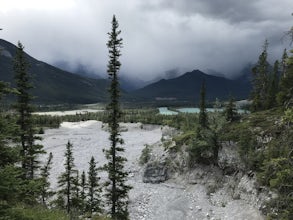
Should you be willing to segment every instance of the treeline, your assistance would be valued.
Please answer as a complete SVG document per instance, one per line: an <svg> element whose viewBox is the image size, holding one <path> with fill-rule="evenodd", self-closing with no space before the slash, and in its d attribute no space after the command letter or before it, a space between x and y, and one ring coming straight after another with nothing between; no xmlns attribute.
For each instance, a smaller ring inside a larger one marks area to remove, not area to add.
<svg viewBox="0 0 293 220"><path fill-rule="evenodd" d="M287 108L293 104L293 98L292 100L293 93L292 89L293 83L292 64L293 60L292 56L289 57L286 48L284 50L281 60L275 60L273 67L269 64L268 59L268 41L266 40L263 46L263 50L260 55L257 63L252 70L253 74L252 83L253 86L251 94L252 103L251 105L251 109L253 112L257 111L270 109L274 107L281 106Z"/></svg>
<svg viewBox="0 0 293 220"><path fill-rule="evenodd" d="M257 112L258 117L273 122L265 130L268 137L272 140L263 140L261 144L256 135L263 137L264 135L257 132L253 133L246 131L247 137L242 139L242 147L244 154L249 155L248 159L251 168L258 173L258 178L260 183L268 187L272 190L278 193L278 198L272 199L268 204L266 211L271 219L293 219L293 147L292 143L293 131L292 125L293 119L293 50L290 51L291 55L289 56L285 48L281 61L275 61L273 69L270 73L267 62L267 43L265 43L263 51L259 58L258 64L254 69L254 84L252 109ZM275 111L282 117L272 117L269 113L273 115ZM293 37L293 29L290 30L290 36ZM265 112L258 112L261 110L268 110ZM266 118L261 116L266 114ZM244 143L246 146L244 149Z"/></svg>
<svg viewBox="0 0 293 220"><path fill-rule="evenodd" d="M197 114L182 113L177 115L172 115L168 116L159 114L159 111L156 109L123 109L119 121L120 122L131 123L140 122L144 124L151 124L168 125L179 129L186 130L194 128L198 117ZM96 120L101 121L108 124L108 114L107 110L102 112L97 112L93 113L93 112L83 114L69 115L60 116L40 115L34 115L33 117L34 123L37 127L42 128L58 128L62 122L74 122L90 120Z"/></svg>

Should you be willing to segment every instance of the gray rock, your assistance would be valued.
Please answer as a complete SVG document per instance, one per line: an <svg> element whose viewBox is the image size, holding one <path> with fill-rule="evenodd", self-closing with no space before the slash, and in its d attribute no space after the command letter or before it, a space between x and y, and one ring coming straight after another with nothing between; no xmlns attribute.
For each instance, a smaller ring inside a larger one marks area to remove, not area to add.
<svg viewBox="0 0 293 220"><path fill-rule="evenodd" d="M165 163L156 162L152 162L147 164L143 173L143 182L148 183L158 183L166 181L168 178L168 176L167 167Z"/></svg>
<svg viewBox="0 0 293 220"><path fill-rule="evenodd" d="M162 126L164 127L161 127L162 132L162 136L166 138L171 138L179 133L180 132L175 129L171 127L167 126Z"/></svg>
<svg viewBox="0 0 293 220"><path fill-rule="evenodd" d="M230 174L240 170L244 170L244 168L245 168L243 163L238 152L238 148L236 143L234 142L228 141L230 142L224 142L222 143L218 153L218 166L222 169L223 169L226 174Z"/></svg>

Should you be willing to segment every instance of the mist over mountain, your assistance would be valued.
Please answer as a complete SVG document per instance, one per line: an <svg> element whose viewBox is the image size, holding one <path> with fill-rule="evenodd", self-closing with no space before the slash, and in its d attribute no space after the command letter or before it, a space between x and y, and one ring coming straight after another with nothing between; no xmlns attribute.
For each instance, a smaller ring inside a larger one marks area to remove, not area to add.
<svg viewBox="0 0 293 220"><path fill-rule="evenodd" d="M108 81L104 79L94 79L78 75L65 71L34 58L27 54L25 55L30 67L27 71L32 74L34 87L32 90L32 94L36 97L35 102L40 103L91 103L105 101L107 98L107 93ZM13 59L16 52L16 46L2 39L0 41L0 46L2 50L0 58L0 80L14 84Z"/></svg>
<svg viewBox="0 0 293 220"><path fill-rule="evenodd" d="M221 100L226 100L231 95L236 99L247 99L250 89L250 79L251 65L241 71L242 75L236 79L228 79L221 76L214 71L214 75L210 75L198 70L181 74L179 69L171 69L164 72L161 76L151 82L146 82L134 77L129 77L126 73L120 72L120 85L123 94L122 100L129 102L152 102L159 103L163 100L168 100L172 102L193 103L197 103L199 99L199 93L202 81L206 82L206 95L208 101L213 101L217 98ZM33 76L34 89L32 89L32 93L36 98L35 102L42 103L84 103L105 102L107 98L108 79L106 78L107 74L104 74L104 78L82 65L77 65L74 69L74 74L65 69L72 68L64 62L59 62L58 66L64 69L63 70L38 60L26 54L27 61L31 64L29 71ZM16 46L4 40L0 40L0 45L2 49L0 64L0 79L14 85L13 60L16 50Z"/></svg>
<svg viewBox="0 0 293 220"><path fill-rule="evenodd" d="M60 61L56 62L52 65L54 66L68 72L79 75L81 76L90 78L95 79L100 79L105 78L104 74L98 73L91 69L86 66L87 65L81 64L79 63L74 65L74 66L68 62L64 61Z"/></svg>

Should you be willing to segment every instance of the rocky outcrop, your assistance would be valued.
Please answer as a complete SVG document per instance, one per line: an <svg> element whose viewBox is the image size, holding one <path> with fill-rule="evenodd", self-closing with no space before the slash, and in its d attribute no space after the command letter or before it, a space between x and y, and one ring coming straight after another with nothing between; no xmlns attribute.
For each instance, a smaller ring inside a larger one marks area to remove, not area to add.
<svg viewBox="0 0 293 220"><path fill-rule="evenodd" d="M255 175L251 175L254 173L248 173L250 174L245 174L240 177L239 182L236 183L235 186L232 197L234 198L238 198L243 200L257 208L263 211L266 207L266 203L270 201L272 199L277 198L277 194L274 193L267 188L266 187L262 187L260 188L257 182Z"/></svg>
<svg viewBox="0 0 293 220"><path fill-rule="evenodd" d="M223 170L225 174L231 174L237 171L244 170L245 167L242 161L238 152L238 148L236 143L231 141L227 142L224 142L222 143L218 153L218 166Z"/></svg>
<svg viewBox="0 0 293 220"><path fill-rule="evenodd" d="M168 178L168 176L167 167L165 163L155 162L151 162L153 163L148 163L145 168L143 175L143 182L148 183L158 183L166 181Z"/></svg>
<svg viewBox="0 0 293 220"><path fill-rule="evenodd" d="M274 196L267 189L261 188L257 183L254 173L246 170L239 153L237 143L233 142L223 142L220 147L216 163L207 165L202 163L197 163L192 167L188 167L189 155L188 146L184 145L180 147L180 151L172 149L173 143L170 138L173 132L163 127L161 129L163 135L161 139L162 143L156 143L150 147L152 148L149 161L142 169L142 175L143 183L153 183L145 185L149 188L144 192L147 196L139 195L140 207L137 211L140 214L134 219L152 219L149 205L150 206L156 203L160 196L156 197L161 192L166 200L160 204L160 211L156 212L155 220L159 214L160 219L190 219L191 215L197 219L216 219L220 216L221 219L252 219L263 220L264 218L259 210L264 210L267 202ZM205 158L211 157L210 151L205 151L201 156ZM176 185L171 194L168 190L170 184ZM149 192L154 186L161 189L154 192ZM168 201L167 197L174 194L177 196ZM145 201L154 197L153 201L149 200L146 207ZM182 190L179 194L173 193L177 190ZM162 204L169 204L163 209ZM162 209L169 210L166 212L161 212ZM181 189L177 189L178 186L184 187ZM167 140L169 145L166 147ZM187 197L183 196L186 192ZM152 193L152 197L148 195Z"/></svg>
<svg viewBox="0 0 293 220"><path fill-rule="evenodd" d="M174 128L167 126L163 126L162 128L161 126L162 133L162 137L165 139L169 139L173 137L179 133L179 131Z"/></svg>

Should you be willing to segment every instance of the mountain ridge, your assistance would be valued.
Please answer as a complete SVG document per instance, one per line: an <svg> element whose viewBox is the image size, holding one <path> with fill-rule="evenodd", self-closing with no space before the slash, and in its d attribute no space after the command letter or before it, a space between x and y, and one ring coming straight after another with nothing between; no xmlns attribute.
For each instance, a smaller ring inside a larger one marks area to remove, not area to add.
<svg viewBox="0 0 293 220"><path fill-rule="evenodd" d="M169 79L162 79L154 83L148 85L140 89L134 91L130 94L134 94L140 99L146 99L150 101L161 100L164 98L169 99L180 101L189 101L198 103L199 99L199 93L202 82L205 81L206 85L206 96L208 101L213 101L217 98L222 99L228 99L231 94L235 99L244 99L248 97L250 89L250 83L241 81L237 79L235 80L217 76L209 75L197 69L190 72L187 72L175 78Z"/></svg>
<svg viewBox="0 0 293 220"><path fill-rule="evenodd" d="M34 87L31 91L36 98L33 102L40 103L48 103L52 104L67 103L83 104L106 101L108 96L107 92L108 84L108 80L104 79L93 79L74 74L60 69L44 62L38 60L25 53L25 56L30 66L28 73L32 74ZM16 52L16 46L7 41L0 39L0 45L2 49L2 52L0 56L0 80L11 83L14 86L13 58Z"/></svg>
<svg viewBox="0 0 293 220"><path fill-rule="evenodd" d="M168 100L172 102L198 103L199 99L199 93L202 82L205 81L206 85L206 95L207 101L213 101L217 98L221 100L227 100L231 94L236 99L247 99L251 86L249 80L243 80L246 78L240 77L237 79L230 79L220 76L209 75L197 69L177 76L173 74L174 78L165 79L161 79L155 82L149 84L141 88L133 90L135 86L124 88L123 87L132 81L124 75L120 78L122 91L122 100L129 103L140 102L154 102L159 103L163 100ZM32 91L32 95L37 96L35 103L56 104L64 103L85 104L99 102L106 102L108 97L108 91L109 81L106 79L95 79L87 77L61 69L34 58L28 54L24 54L31 66L28 72L33 74L33 82L35 87ZM16 52L16 46L7 41L0 39L0 46L2 50L0 57L0 80L9 82L14 86L13 59ZM134 85L137 81L133 80ZM123 92L126 90L130 92Z"/></svg>

